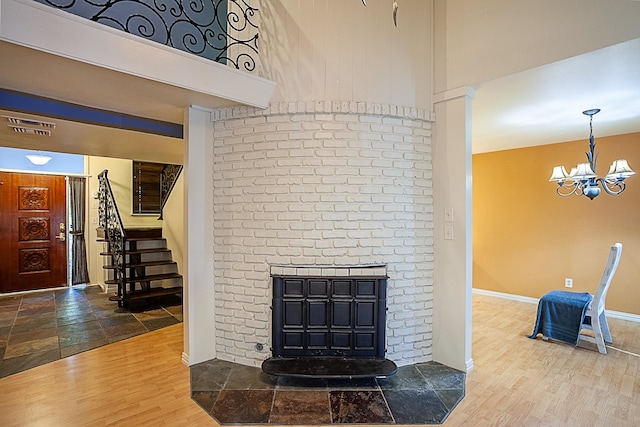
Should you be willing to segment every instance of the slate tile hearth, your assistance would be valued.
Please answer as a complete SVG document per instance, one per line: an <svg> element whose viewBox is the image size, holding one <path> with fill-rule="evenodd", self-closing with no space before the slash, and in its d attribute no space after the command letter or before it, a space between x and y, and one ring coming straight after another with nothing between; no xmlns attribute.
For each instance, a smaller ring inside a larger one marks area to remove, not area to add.
<svg viewBox="0 0 640 427"><path fill-rule="evenodd" d="M154 298L153 300L137 302L128 309L117 308L117 303L108 300L109 294L104 293L99 286L76 286L70 288L29 293L0 295L0 378L85 351L164 327L182 322L182 299L178 296L172 295Z"/></svg>
<svg viewBox="0 0 640 427"><path fill-rule="evenodd" d="M266 374L259 368L249 367L216 359L195 365L190 368L192 399L221 424L327 425L332 424L441 424L464 396L465 374L442 364L431 362L401 367L395 375L385 379L374 378L346 380L276 377Z"/></svg>

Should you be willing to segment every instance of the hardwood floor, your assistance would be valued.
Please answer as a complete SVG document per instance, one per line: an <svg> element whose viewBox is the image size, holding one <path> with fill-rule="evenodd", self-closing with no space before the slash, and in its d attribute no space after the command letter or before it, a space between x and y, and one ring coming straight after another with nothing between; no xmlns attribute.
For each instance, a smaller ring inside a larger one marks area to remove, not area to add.
<svg viewBox="0 0 640 427"><path fill-rule="evenodd" d="M586 343L587 349L550 341L546 342L540 337L534 340L523 337L533 331L537 305L478 295L473 295L473 356L475 369L467 375L467 394L445 423L450 426L640 426L640 357L609 349L606 355L598 353L594 345ZM640 355L640 324L616 319L609 320L615 347Z"/></svg>
<svg viewBox="0 0 640 427"><path fill-rule="evenodd" d="M0 296L0 378L76 354L181 322L182 318L182 298L172 295L157 297L152 300L132 302L130 309L119 309L117 303L109 300L109 294L103 292L99 286L75 286L70 288Z"/></svg>
<svg viewBox="0 0 640 427"><path fill-rule="evenodd" d="M559 343L524 338L532 331L535 319L535 305L474 294L474 371L467 375L466 396L445 422L448 426L640 426L640 357L612 350L607 355ZM182 339L182 325L176 325L50 363L0 380L0 426L92 426L115 425L140 426L205 426L217 424L189 397L189 369L181 363ZM632 353L640 354L640 325L611 318L610 323L615 346Z"/></svg>
<svg viewBox="0 0 640 427"><path fill-rule="evenodd" d="M0 380L0 426L93 426L116 425L139 426L199 426L216 425L211 418L190 399L189 380L189 369L181 363L183 324L178 324L113 344L65 358L58 361L7 377Z"/></svg>

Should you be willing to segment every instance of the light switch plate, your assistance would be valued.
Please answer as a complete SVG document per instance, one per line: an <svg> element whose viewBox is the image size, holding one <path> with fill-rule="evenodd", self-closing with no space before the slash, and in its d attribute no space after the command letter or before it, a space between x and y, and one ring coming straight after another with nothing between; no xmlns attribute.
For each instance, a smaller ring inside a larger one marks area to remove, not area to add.
<svg viewBox="0 0 640 427"><path fill-rule="evenodd" d="M447 222L453 222L453 208L445 208L444 213L444 221Z"/></svg>
<svg viewBox="0 0 640 427"><path fill-rule="evenodd" d="M454 236L454 229L453 225L446 225L444 229L444 239L447 240L453 240Z"/></svg>

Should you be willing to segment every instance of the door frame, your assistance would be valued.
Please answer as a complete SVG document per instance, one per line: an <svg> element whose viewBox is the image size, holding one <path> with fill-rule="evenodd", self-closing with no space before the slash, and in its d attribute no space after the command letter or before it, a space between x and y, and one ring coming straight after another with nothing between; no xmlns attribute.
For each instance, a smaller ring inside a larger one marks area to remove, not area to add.
<svg viewBox="0 0 640 427"><path fill-rule="evenodd" d="M0 168L0 172L7 173L54 176L60 176L65 178L65 211L64 215L65 231L65 253L66 257L65 268L65 278L66 284L62 286L47 288L36 289L7 292L0 292L0 295L13 295L25 293L41 292L47 290L66 289L72 287L71 282L71 266L74 261L69 240L70 210L70 194L69 177L81 177L87 179L91 176L75 173L53 172L29 170L17 170ZM85 218L88 218L89 206L88 207L89 199L88 194L85 194ZM88 184L85 188L85 193L89 190ZM85 223L85 229L88 227Z"/></svg>

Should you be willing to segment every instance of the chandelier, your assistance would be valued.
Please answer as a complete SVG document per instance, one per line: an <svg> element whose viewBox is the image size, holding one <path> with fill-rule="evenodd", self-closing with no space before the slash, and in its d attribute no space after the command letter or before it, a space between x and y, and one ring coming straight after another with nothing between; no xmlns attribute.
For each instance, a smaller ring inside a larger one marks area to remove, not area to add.
<svg viewBox="0 0 640 427"><path fill-rule="evenodd" d="M586 154L588 162L579 164L568 173L563 166L555 166L549 181L558 183L556 190L557 194L561 196L569 196L574 194L578 196L584 195L592 200L599 195L601 191L599 185L610 195L617 195L623 192L626 187L625 179L635 174L625 159L614 160L607 174L604 178L597 178L596 172L596 162L598 154L595 151L595 147L592 123L594 115L601 111L598 109L591 109L582 112L590 117L590 125L589 152Z"/></svg>
<svg viewBox="0 0 640 427"><path fill-rule="evenodd" d="M393 1L392 8L392 16L393 18L394 24L397 28L397 14L399 6L398 5L397 1ZM366 7L367 5L366 0L362 0L363 5Z"/></svg>

